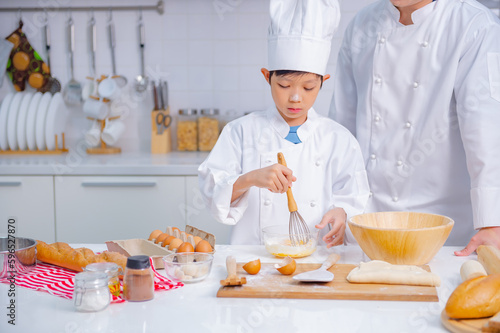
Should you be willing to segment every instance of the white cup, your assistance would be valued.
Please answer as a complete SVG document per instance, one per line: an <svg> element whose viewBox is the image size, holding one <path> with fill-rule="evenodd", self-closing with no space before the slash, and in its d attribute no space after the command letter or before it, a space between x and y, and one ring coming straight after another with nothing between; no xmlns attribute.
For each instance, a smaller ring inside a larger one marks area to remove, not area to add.
<svg viewBox="0 0 500 333"><path fill-rule="evenodd" d="M116 99L120 96L121 92L121 90L117 83L114 79L109 76L100 82L98 86L98 90L99 96L112 100Z"/></svg>
<svg viewBox="0 0 500 333"><path fill-rule="evenodd" d="M99 122L95 121L93 121L92 126L85 134L85 139L88 144L92 147L99 145L100 141L101 132L100 130L100 126Z"/></svg>
<svg viewBox="0 0 500 333"><path fill-rule="evenodd" d="M118 140L125 130L125 126L123 122L120 119L110 120L106 120L106 124L101 135L102 140L108 145L114 145Z"/></svg>
<svg viewBox="0 0 500 333"><path fill-rule="evenodd" d="M109 112L109 108L108 103L103 101L102 98L98 100L95 99L91 97L87 99L84 103L83 108L83 112L90 117L101 120L106 118Z"/></svg>

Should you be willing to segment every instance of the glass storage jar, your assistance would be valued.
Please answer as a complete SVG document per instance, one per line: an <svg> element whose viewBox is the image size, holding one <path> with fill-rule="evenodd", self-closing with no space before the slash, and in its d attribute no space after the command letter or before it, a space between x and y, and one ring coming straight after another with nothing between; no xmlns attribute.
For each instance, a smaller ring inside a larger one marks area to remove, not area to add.
<svg viewBox="0 0 500 333"><path fill-rule="evenodd" d="M197 109L180 109L178 114L177 127L177 149L180 151L195 151L198 149L197 144L198 139L197 120Z"/></svg>
<svg viewBox="0 0 500 333"><path fill-rule="evenodd" d="M74 281L74 286L73 299L76 310L84 312L94 312L103 310L110 304L111 296L108 286L108 277L106 273L100 272L83 272L75 275Z"/></svg>
<svg viewBox="0 0 500 333"><path fill-rule="evenodd" d="M84 269L85 271L94 272L99 272L106 273L108 277L108 286L112 295L116 296L120 296L120 288L119 275L122 275L123 273L122 267L115 263L109 262L104 262L100 263L95 263L87 265Z"/></svg>
<svg viewBox="0 0 500 333"><path fill-rule="evenodd" d="M123 295L126 300L131 301L147 301L154 298L154 276L148 256L144 255L128 256L123 282Z"/></svg>
<svg viewBox="0 0 500 333"><path fill-rule="evenodd" d="M219 110L217 109L207 108L209 109L201 109L200 117L198 119L198 147L200 151L210 151L214 146L217 141L219 134Z"/></svg>

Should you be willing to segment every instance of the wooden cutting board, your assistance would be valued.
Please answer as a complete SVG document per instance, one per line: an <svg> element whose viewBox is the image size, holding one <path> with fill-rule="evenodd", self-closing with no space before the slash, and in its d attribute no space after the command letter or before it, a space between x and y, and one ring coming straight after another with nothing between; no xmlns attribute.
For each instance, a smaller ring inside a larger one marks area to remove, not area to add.
<svg viewBox="0 0 500 333"><path fill-rule="evenodd" d="M306 283L293 280L294 275L319 268L322 264L297 264L297 268L294 274L287 276L281 274L274 268L274 264L262 264L261 271L256 275L249 275L242 268L241 262L237 267L237 275L246 277L247 284L235 287L220 287L216 297L253 298L283 298L306 299L333 299L356 300L377 300L410 301L439 302L436 287L377 284L353 284L346 281L347 274L358 265L346 264L337 264L329 269L334 275L334 280L327 283ZM421 267L430 272L430 267L426 265Z"/></svg>
<svg viewBox="0 0 500 333"><path fill-rule="evenodd" d="M452 319L446 315L445 310L443 310L441 314L441 320L443 324L450 332L459 333L478 333L482 332L482 327L487 323L490 318L470 319Z"/></svg>

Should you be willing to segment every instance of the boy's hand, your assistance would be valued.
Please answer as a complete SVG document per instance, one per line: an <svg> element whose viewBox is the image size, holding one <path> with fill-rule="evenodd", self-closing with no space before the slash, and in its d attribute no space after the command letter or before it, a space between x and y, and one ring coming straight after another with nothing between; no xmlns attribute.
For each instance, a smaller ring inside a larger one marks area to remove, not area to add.
<svg viewBox="0 0 500 333"><path fill-rule="evenodd" d="M346 218L347 216L344 209L338 207L328 211L323 217L320 223L314 227L319 229L323 229L326 225L331 224L331 230L323 237L323 241L327 244L327 248L343 244L344 240L344 236L346 227Z"/></svg>
<svg viewBox="0 0 500 333"><path fill-rule="evenodd" d="M285 193L295 180L296 182L296 177L292 175L292 170L279 164L275 164L268 167L254 170L243 175L238 178L233 185L233 191L231 201L232 202L244 194L247 190L253 186L270 189L269 190L274 193Z"/></svg>
<svg viewBox="0 0 500 333"><path fill-rule="evenodd" d="M279 164L275 164L264 168L257 169L248 174L250 179L250 183L254 186L261 188L265 188L269 189L272 193L282 193L287 192L288 188L292 186L292 182L296 181L296 177L293 175L292 170L286 167Z"/></svg>

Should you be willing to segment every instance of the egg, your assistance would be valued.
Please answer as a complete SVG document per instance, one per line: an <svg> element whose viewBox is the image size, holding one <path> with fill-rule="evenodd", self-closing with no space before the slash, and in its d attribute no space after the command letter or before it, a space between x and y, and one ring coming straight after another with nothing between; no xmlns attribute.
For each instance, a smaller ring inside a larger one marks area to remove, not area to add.
<svg viewBox="0 0 500 333"><path fill-rule="evenodd" d="M261 264L260 259L256 259L245 264L242 268L249 274L253 275L257 274L260 270L261 268Z"/></svg>
<svg viewBox="0 0 500 333"><path fill-rule="evenodd" d="M194 252L194 249L192 245L188 242L183 242L177 249L177 253L190 252Z"/></svg>
<svg viewBox="0 0 500 333"><path fill-rule="evenodd" d="M195 243L196 246L202 239L202 238L198 236L194 236L193 238Z"/></svg>
<svg viewBox="0 0 500 333"><path fill-rule="evenodd" d="M179 238L175 238L172 240L171 241L169 245L169 250L172 251L176 249L183 243L182 240L178 239Z"/></svg>
<svg viewBox="0 0 500 333"><path fill-rule="evenodd" d="M152 241L152 240L157 238L161 233L162 235L162 231L160 230L154 230L150 235L148 240Z"/></svg>
<svg viewBox="0 0 500 333"><path fill-rule="evenodd" d="M195 251L198 252L210 253L214 251L213 250L211 246L207 241L203 240L201 240L196 246Z"/></svg>
<svg viewBox="0 0 500 333"><path fill-rule="evenodd" d="M176 238L174 236L170 236L168 237L163 241L162 246L165 247L169 245L170 245L171 241Z"/></svg>
<svg viewBox="0 0 500 333"><path fill-rule="evenodd" d="M280 264L275 264L275 267L281 274L286 275L290 275L294 273L296 269L296 263L294 259L288 256L282 260Z"/></svg>
<svg viewBox="0 0 500 333"><path fill-rule="evenodd" d="M159 244L163 242L165 239L169 237L170 236L166 233L163 233L159 235L156 239L155 243Z"/></svg>

